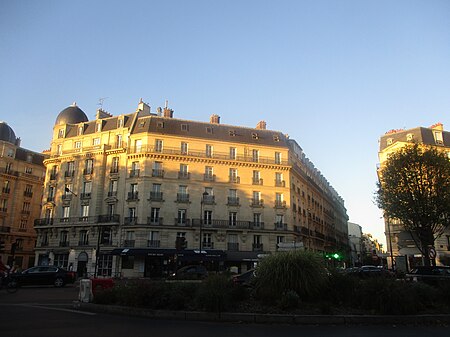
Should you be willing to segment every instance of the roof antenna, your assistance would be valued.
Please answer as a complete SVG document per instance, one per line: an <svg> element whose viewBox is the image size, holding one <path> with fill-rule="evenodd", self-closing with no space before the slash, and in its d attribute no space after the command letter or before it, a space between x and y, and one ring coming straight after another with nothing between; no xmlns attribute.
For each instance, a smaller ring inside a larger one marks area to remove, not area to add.
<svg viewBox="0 0 450 337"><path fill-rule="evenodd" d="M102 97L104 98L99 98L99 103L97 105L101 108L99 109L103 110L103 106L104 100L108 98L109 97Z"/></svg>

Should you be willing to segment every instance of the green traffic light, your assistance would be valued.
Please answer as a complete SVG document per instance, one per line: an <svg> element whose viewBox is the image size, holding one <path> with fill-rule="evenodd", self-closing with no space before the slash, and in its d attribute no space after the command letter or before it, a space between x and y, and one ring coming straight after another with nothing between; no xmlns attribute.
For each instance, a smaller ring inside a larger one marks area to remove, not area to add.
<svg viewBox="0 0 450 337"><path fill-rule="evenodd" d="M336 253L332 255L334 257L332 258L339 259L340 257L341 256L337 253Z"/></svg>

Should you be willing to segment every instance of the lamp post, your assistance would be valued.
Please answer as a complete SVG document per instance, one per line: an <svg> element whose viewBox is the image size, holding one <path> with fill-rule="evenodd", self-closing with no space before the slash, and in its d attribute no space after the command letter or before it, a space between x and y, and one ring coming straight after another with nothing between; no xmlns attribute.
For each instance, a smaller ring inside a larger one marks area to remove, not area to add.
<svg viewBox="0 0 450 337"><path fill-rule="evenodd" d="M391 264L391 270L394 271L394 262L393 257L392 240L391 236L390 223L389 218L387 215L386 220L388 229L389 245L390 254Z"/></svg>
<svg viewBox="0 0 450 337"><path fill-rule="evenodd" d="M200 205L200 230L199 245L199 249L201 253L202 247L202 235L203 217L203 207L205 196L206 198L209 194L205 191L206 192L203 192Z"/></svg>

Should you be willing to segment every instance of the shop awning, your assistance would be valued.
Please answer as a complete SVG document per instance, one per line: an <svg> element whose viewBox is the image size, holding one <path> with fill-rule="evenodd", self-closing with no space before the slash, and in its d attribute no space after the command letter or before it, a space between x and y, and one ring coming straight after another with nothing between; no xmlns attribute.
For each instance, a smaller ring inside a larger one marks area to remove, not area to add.
<svg viewBox="0 0 450 337"><path fill-rule="evenodd" d="M162 249L152 248L154 249L148 248L117 248L113 250L112 249L111 255L130 256L154 256L156 257L161 256L166 256L173 255L176 253L176 249Z"/></svg>
<svg viewBox="0 0 450 337"><path fill-rule="evenodd" d="M225 260L226 253L224 251L220 250L183 250L177 252L176 251L178 260L189 261L221 261Z"/></svg>
<svg viewBox="0 0 450 337"><path fill-rule="evenodd" d="M261 255L261 252L245 251L228 251L227 254L226 260L229 261L244 261L257 262L259 259L258 255Z"/></svg>

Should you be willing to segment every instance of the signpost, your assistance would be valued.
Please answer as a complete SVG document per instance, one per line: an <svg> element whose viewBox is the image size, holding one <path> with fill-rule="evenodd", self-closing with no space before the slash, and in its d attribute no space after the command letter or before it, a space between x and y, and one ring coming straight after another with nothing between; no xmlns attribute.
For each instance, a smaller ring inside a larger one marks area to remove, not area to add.
<svg viewBox="0 0 450 337"><path fill-rule="evenodd" d="M277 244L278 250L279 251L289 251L293 250L302 249L304 248L304 246L303 242L282 242Z"/></svg>

